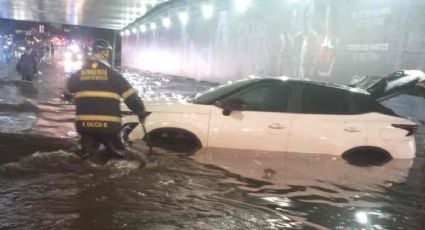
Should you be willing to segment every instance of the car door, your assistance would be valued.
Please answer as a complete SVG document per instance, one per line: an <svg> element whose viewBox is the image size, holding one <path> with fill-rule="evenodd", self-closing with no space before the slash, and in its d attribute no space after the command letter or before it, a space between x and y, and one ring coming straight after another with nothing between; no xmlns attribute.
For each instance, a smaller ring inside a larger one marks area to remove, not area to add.
<svg viewBox="0 0 425 230"><path fill-rule="evenodd" d="M223 108L216 106L212 109L209 129L208 146L212 147L216 147L240 149L249 149L271 151L285 151L286 145L291 123L292 116L285 112L288 106L291 94L291 87L280 80L263 83L258 83L246 89L241 90L220 101L220 104L224 104L228 101L236 99L242 101L245 107L242 111L232 111L229 116L223 115Z"/></svg>
<svg viewBox="0 0 425 230"><path fill-rule="evenodd" d="M425 73L419 70L405 70L401 71L398 71L384 77L378 76L365 76L358 79L354 82L351 86L365 90L369 92L372 97L379 101L383 101L399 95L404 93L409 94L414 90L416 85L423 85L425 81Z"/></svg>
<svg viewBox="0 0 425 230"><path fill-rule="evenodd" d="M350 91L333 87L311 84L304 84L296 93L298 103L293 104L298 106L290 109L295 112L294 115L291 132L288 143L288 152L307 153L316 153L338 155L353 147L365 145L367 134L367 128L365 116L360 114L353 114L351 111Z"/></svg>

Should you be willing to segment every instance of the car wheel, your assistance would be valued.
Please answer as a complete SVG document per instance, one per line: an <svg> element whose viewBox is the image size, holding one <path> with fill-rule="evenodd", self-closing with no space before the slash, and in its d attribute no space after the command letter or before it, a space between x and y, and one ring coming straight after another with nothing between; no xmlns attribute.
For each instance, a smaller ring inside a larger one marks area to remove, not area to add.
<svg viewBox="0 0 425 230"><path fill-rule="evenodd" d="M379 166L384 164L390 161L392 158L391 154L389 154L386 150L376 147L359 147L346 151L342 156L342 158L348 162L350 164L357 166Z"/></svg>
<svg viewBox="0 0 425 230"><path fill-rule="evenodd" d="M201 147L199 139L192 133L188 131L181 129L167 128L169 129L162 129L154 130L149 133L149 137L152 145L156 147L160 147L174 152L188 154L192 154Z"/></svg>

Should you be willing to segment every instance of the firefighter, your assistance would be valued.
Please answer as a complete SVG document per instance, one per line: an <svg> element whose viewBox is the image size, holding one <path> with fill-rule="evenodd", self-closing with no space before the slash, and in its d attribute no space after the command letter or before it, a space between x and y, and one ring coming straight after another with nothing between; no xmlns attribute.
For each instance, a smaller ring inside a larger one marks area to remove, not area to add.
<svg viewBox="0 0 425 230"><path fill-rule="evenodd" d="M80 140L80 149L76 152L83 160L97 153L101 143L106 149L109 156L115 158L122 158L133 159L136 157L145 164L149 163L147 156L142 153L136 154L126 149L120 135L121 128L121 116L120 103L122 98L126 105L137 115L142 123L149 114L146 110L142 101L135 90L121 74L112 69L108 61L111 55L112 47L106 40L96 40L93 44L93 53L80 70L73 74L68 81L66 94L71 95L75 98L76 108L76 128L81 137Z"/></svg>

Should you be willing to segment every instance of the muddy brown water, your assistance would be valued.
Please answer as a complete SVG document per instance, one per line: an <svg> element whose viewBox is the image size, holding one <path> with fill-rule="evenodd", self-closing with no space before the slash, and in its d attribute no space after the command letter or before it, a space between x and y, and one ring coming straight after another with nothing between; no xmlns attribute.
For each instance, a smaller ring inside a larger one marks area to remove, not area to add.
<svg viewBox="0 0 425 230"><path fill-rule="evenodd" d="M420 128L417 138L418 154L414 160L393 160L381 166L362 167L351 165L341 158L332 156L218 149L203 149L189 156L155 148L155 156L159 161L159 166L151 169L138 168L138 162L126 161L110 161L105 166L79 160L75 155L67 150L75 144L76 138L72 123L73 106L57 100L39 102L36 109L29 103L25 105L14 88L6 88L10 94L16 92L16 97L3 97L8 107L0 112L0 229L423 229L425 225L425 212L424 129ZM137 143L138 151L148 152L143 143Z"/></svg>
<svg viewBox="0 0 425 230"><path fill-rule="evenodd" d="M422 157L411 160L393 160L382 166L364 167L350 165L342 158L322 155L293 154L217 149L204 149L189 157L155 148L155 156L159 161L159 166L151 169L138 168L138 162L110 160L105 166L79 160L73 153L54 149L63 147L58 140L27 136L30 141L24 146L35 148L34 143L42 143L44 148L51 147L51 151L41 151L4 162L0 167L0 229L327 229L422 229L425 223L423 219L425 199L424 161ZM147 148L141 145L140 151L147 152Z"/></svg>

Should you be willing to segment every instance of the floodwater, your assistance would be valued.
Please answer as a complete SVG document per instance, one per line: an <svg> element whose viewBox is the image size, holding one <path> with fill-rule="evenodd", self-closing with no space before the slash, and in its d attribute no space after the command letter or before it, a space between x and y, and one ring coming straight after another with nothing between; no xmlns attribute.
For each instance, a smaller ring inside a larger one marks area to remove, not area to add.
<svg viewBox="0 0 425 230"><path fill-rule="evenodd" d="M203 229L422 229L425 225L425 211L424 130L420 129L417 137L418 157L413 160L392 160L384 165L364 167L351 165L339 157L319 155L281 153L219 149L203 149L190 156L154 148L154 155L159 161L158 167L149 169L139 168L138 162L126 161L111 161L101 166L80 160L68 151L77 142L72 123L73 106L54 98L48 100L32 99L38 102L37 106L21 95L19 84L11 84L1 90L0 97L1 110L0 115L0 229ZM164 91L161 97L180 99L186 96L176 92L192 89L185 80L166 84L173 92ZM151 80L151 84L143 89L153 98L156 87L161 88L170 79L159 81ZM147 152L147 147L137 142L136 149Z"/></svg>

